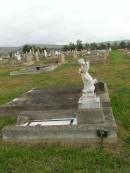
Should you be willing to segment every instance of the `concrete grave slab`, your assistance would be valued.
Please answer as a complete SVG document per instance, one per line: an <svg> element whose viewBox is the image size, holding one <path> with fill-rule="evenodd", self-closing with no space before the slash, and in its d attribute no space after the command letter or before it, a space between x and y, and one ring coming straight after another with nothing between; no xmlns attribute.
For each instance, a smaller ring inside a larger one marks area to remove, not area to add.
<svg viewBox="0 0 130 173"><path fill-rule="evenodd" d="M49 88L45 89L41 88L35 88L29 91L10 102L2 106L0 106L0 116L11 116L9 115L17 116L23 111L39 111L58 110L62 110L73 109L77 110L78 102L78 100L81 94L81 88L83 87L52 87L54 88Z"/></svg>
<svg viewBox="0 0 130 173"><path fill-rule="evenodd" d="M23 69L19 70L21 71L16 71L10 72L10 76L22 75L29 74L38 74L43 72L47 72L55 70L59 65L60 64L49 64L51 65L37 66L27 67Z"/></svg>
<svg viewBox="0 0 130 173"><path fill-rule="evenodd" d="M25 94L17 100L15 102L11 102L6 105L18 110L17 108L21 108L19 112L16 125L11 126L7 126L2 130L3 140L6 142L10 142L33 143L60 143L75 144L96 143L100 143L101 139L100 133L105 132L107 136L102 140L106 143L114 143L117 141L116 126L111 107L110 102L107 86L106 84L102 86L102 83L97 83L95 89L97 96L100 96L102 106L102 110L104 118L103 121L92 121L89 113L88 117L85 112L78 113L82 110L78 110L78 100L81 95L81 87L66 87L43 89L35 89ZM45 126L45 122L57 119L60 121L60 124L46 125ZM68 123L64 124L63 121L68 119L73 119L77 121L77 123L73 124ZM34 122L38 121L38 124L35 124L35 126L29 126L30 123L34 123Z"/></svg>

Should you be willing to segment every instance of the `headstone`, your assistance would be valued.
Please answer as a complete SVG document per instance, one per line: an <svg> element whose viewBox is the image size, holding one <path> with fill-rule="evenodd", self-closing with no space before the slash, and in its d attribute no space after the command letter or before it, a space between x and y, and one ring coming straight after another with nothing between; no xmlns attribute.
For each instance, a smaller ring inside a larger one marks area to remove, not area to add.
<svg viewBox="0 0 130 173"><path fill-rule="evenodd" d="M65 55L62 53L59 58L59 63L61 64L65 64Z"/></svg>
<svg viewBox="0 0 130 173"><path fill-rule="evenodd" d="M98 51L97 54L98 57L100 55Z"/></svg>
<svg viewBox="0 0 130 173"><path fill-rule="evenodd" d="M39 55L37 51L35 53L36 62L39 62Z"/></svg>
<svg viewBox="0 0 130 173"><path fill-rule="evenodd" d="M90 51L87 52L89 56L91 53Z"/></svg>
<svg viewBox="0 0 130 173"><path fill-rule="evenodd" d="M32 54L34 57L35 53L34 48L32 46Z"/></svg>
<svg viewBox="0 0 130 173"><path fill-rule="evenodd" d="M113 51L111 50L113 49L109 48L109 52Z"/></svg>
<svg viewBox="0 0 130 173"><path fill-rule="evenodd" d="M33 58L32 51L30 48L29 57L32 59Z"/></svg>
<svg viewBox="0 0 130 173"><path fill-rule="evenodd" d="M77 57L77 52L76 48L73 52L73 55L74 59L77 59L78 55Z"/></svg>
<svg viewBox="0 0 130 173"><path fill-rule="evenodd" d="M44 50L44 56L47 57L47 52L48 51Z"/></svg>
<svg viewBox="0 0 130 173"><path fill-rule="evenodd" d="M55 56L59 56L61 53L59 51L55 51Z"/></svg>
<svg viewBox="0 0 130 173"><path fill-rule="evenodd" d="M31 51L31 49L29 53L27 51L25 55L26 55L26 60L27 62L31 62L33 57Z"/></svg>
<svg viewBox="0 0 130 173"><path fill-rule="evenodd" d="M18 51L15 55L16 59L19 61L21 61L22 58L19 52Z"/></svg>

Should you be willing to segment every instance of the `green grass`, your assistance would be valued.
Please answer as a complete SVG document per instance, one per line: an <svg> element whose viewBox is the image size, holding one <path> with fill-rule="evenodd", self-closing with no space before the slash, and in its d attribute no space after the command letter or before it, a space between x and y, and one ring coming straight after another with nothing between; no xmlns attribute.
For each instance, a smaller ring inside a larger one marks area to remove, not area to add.
<svg viewBox="0 0 130 173"><path fill-rule="evenodd" d="M5 126L16 122L16 118L14 117L1 117L0 120L0 130Z"/></svg>
<svg viewBox="0 0 130 173"><path fill-rule="evenodd" d="M1 153L0 158L1 167L0 168L1 172L3 171L7 172L26 173L60 173L74 173L72 172L79 173L81 172L86 173L100 173L98 172L107 173L124 173L129 172L128 165L130 160L126 160L128 159L123 157L119 154L117 154L111 153L106 150L102 150L93 148L89 148L85 147L84 148L78 147L66 147L60 146L60 147L55 145L53 146L45 146L41 145L29 146L30 147L24 146L19 146L9 145L3 146L3 144L0 148Z"/></svg>
<svg viewBox="0 0 130 173"><path fill-rule="evenodd" d="M108 84L109 90L113 111L116 121L118 125L118 137L119 137L117 145L104 147L104 149L100 149L99 147L89 146L82 146L78 147L74 146L44 145L23 145L17 144L11 145L0 142L0 173L68 173L130 173L130 59L123 52L113 51L110 55L106 64L97 64L91 65L91 74L96 78L105 80ZM7 102L20 95L26 91L35 87L47 87L75 85L82 85L81 77L78 73L78 64L74 61L70 61L69 63L62 66L57 69L53 72L32 75L18 76L13 76L9 77L9 72L19 68L13 67L0 69L0 104L3 104ZM0 130L4 126L8 124L14 123L15 119L7 118L0 118Z"/></svg>
<svg viewBox="0 0 130 173"><path fill-rule="evenodd" d="M9 76L9 72L19 68L0 69L0 94L1 92L0 99L0 104L3 104L9 101L10 101L17 96L18 96L27 91L35 87L49 87L65 85L75 85L80 84L80 77L77 72L75 68L75 64L67 64L60 67L53 72L49 72L40 74L27 75L19 76ZM78 78L76 77L78 76Z"/></svg>

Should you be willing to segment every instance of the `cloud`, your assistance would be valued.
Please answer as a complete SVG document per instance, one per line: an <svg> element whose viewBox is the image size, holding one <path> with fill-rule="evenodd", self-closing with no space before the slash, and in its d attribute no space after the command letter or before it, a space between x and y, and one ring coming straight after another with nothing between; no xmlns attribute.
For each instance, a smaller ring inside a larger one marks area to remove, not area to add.
<svg viewBox="0 0 130 173"><path fill-rule="evenodd" d="M13 46L22 45L28 43L49 43L64 44L71 41L76 41L77 39L81 39L85 42L91 42L111 40L130 39L130 12L129 14L130 1L128 0L79 0L46 0L48 1L40 0L5 0L1 2L0 17L0 46Z"/></svg>

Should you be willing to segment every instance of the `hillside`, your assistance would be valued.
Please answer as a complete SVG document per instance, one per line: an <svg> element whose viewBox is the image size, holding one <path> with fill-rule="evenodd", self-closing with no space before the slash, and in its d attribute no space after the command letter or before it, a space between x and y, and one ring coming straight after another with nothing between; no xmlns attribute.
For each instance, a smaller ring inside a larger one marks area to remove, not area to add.
<svg viewBox="0 0 130 173"><path fill-rule="evenodd" d="M23 47L21 46L19 47L0 47L0 54L8 54L8 53L17 51L21 49ZM62 45L48 44L32 44L30 45L35 45L37 47L44 48L45 47L49 49L61 49L62 47Z"/></svg>
<svg viewBox="0 0 130 173"><path fill-rule="evenodd" d="M0 54L7 54L11 52L15 52L15 51L19 50L19 47L0 47Z"/></svg>

